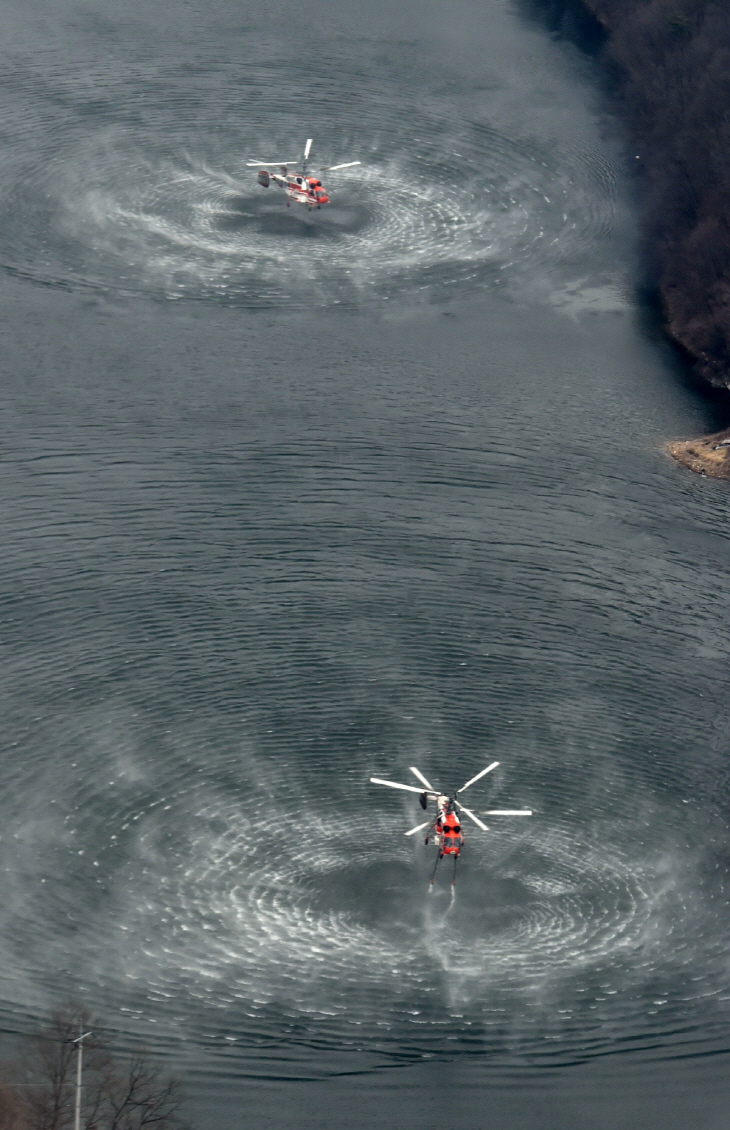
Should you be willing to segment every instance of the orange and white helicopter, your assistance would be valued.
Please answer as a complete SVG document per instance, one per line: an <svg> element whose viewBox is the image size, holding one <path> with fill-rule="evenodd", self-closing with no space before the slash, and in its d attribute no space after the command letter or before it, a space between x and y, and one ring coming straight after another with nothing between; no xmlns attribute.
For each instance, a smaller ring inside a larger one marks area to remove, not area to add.
<svg viewBox="0 0 730 1130"><path fill-rule="evenodd" d="M436 817L407 831L404 835L411 836L426 828L425 842L427 846L432 839L439 850L432 874L430 884L433 888L437 865L445 855L453 857L454 865L452 887L455 882L457 864L464 841L459 815L462 813L484 831L490 830L477 815L458 801L457 797L483 777L498 767L500 763L495 761L481 771L453 794L447 795L434 788L416 767L409 767L414 776L422 783L423 788L376 778L369 778L372 783L419 794L420 806L426 811L429 798L436 799ZM498 816L532 816L532 809L494 809L481 812L481 815Z"/></svg>
<svg viewBox="0 0 730 1130"><path fill-rule="evenodd" d="M303 157L301 172L289 171L289 165L296 166L297 162L247 162L247 167L259 167L258 183L267 189L272 181L285 190L287 198L285 206L289 207L291 199L307 206L310 211L330 202L323 185L318 177L308 175L308 161L313 139L307 139ZM321 172L331 172L359 165L361 161L354 161L322 168ZM272 166L279 166L279 173L270 171Z"/></svg>

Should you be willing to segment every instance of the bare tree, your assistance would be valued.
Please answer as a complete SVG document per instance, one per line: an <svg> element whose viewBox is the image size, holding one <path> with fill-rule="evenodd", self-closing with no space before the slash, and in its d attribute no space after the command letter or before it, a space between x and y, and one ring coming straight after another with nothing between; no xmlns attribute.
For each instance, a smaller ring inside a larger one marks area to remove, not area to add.
<svg viewBox="0 0 730 1130"><path fill-rule="evenodd" d="M0 1094L0 1130L73 1130L77 1050L75 1042L80 1035L90 1030L93 1034L84 1041L83 1079L81 1124L85 1130L188 1130L181 1116L182 1096L179 1081L156 1064L146 1050L138 1049L127 1056L114 1056L102 1025L83 1005L71 1002L53 1011L42 1031L28 1039L23 1064L22 1100L9 1096L18 1104L16 1121L3 1122L2 1090ZM9 1101L7 1109L9 1118L12 1105Z"/></svg>
<svg viewBox="0 0 730 1130"><path fill-rule="evenodd" d="M173 1130L185 1127L180 1115L182 1098L179 1081L151 1063L144 1050L137 1052L122 1066L112 1063L104 1081L102 1092L103 1124L104 1130L143 1130L146 1126L158 1130Z"/></svg>

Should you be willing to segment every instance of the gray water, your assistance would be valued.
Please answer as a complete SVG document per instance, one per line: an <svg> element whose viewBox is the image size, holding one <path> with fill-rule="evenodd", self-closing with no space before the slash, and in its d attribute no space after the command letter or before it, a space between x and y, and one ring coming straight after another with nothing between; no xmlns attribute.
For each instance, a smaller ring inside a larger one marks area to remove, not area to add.
<svg viewBox="0 0 730 1130"><path fill-rule="evenodd" d="M640 310L631 157L587 59L510 2L335 6L286 4L24 3L3 8L0 191L2 326L2 648L3 786L0 796L0 1027L8 1036L29 1030L52 1004L73 996L104 1015L120 1047L142 1040L184 1074L198 1127L421 1126L436 1118L468 1127L726 1126L730 1033L727 720L728 486L688 476L664 457L661 441L714 423ZM473 808L531 805L535 816L470 828L453 904L446 871L427 895L432 855L401 833L418 821L417 798L369 786L370 775L404 780L412 763L444 787L457 787L494 758L501 767L473 789ZM363 162L326 179L333 205L311 215L258 186L246 159L295 157L310 135L316 163Z"/></svg>

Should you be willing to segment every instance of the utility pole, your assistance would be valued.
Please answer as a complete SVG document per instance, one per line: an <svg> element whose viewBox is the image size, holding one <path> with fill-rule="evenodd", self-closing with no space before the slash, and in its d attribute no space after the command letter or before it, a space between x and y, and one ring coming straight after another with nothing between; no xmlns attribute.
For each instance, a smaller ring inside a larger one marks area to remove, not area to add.
<svg viewBox="0 0 730 1130"><path fill-rule="evenodd" d="M75 1103L75 1109L74 1130L80 1130L80 1114L81 1102L82 1080L82 1070L83 1040L92 1034L91 1030L78 1037L73 1042L77 1047L77 1073Z"/></svg>

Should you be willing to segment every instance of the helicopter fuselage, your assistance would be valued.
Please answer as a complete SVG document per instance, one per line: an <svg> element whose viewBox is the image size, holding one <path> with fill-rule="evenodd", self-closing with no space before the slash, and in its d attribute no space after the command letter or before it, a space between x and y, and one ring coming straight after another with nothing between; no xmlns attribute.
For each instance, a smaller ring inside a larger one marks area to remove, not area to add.
<svg viewBox="0 0 730 1130"><path fill-rule="evenodd" d="M459 818L455 811L451 798L442 795L437 798L437 816L433 823L426 832L425 840L426 846L431 840L439 849L439 858L446 854L457 858L463 845L464 839L460 824Z"/></svg>
<svg viewBox="0 0 730 1130"><path fill-rule="evenodd" d="M296 174L278 174L262 170L259 175L259 181L264 187L268 187L268 182L272 181L285 190L287 198L287 207L290 200L306 205L310 209L319 207L330 202L320 180L313 176L307 176Z"/></svg>
<svg viewBox="0 0 730 1130"><path fill-rule="evenodd" d="M313 139L307 139L299 171L290 172L290 166L298 166L300 162L273 162L246 161L246 167L258 167L258 182L263 188L268 188L272 181L278 186L284 189L287 197L286 204L288 208L292 200L298 203L306 205L310 211L331 202L320 180L315 176L309 174L309 158ZM325 166L322 171L332 172L360 165L361 161L357 160L333 165ZM271 171L272 165L279 169L278 173Z"/></svg>
<svg viewBox="0 0 730 1130"><path fill-rule="evenodd" d="M471 786L498 767L499 762L495 761L479 772L454 793L447 795L432 786L417 767L411 766L410 770L423 787L396 782L375 777L370 778L371 783L418 794L421 807L426 812L430 798L436 801L436 817L408 830L405 835L409 837L425 830L425 845L433 841L439 849L431 878L432 889L438 862L445 855L452 857L454 862L453 887L457 864L464 841L461 829L462 814L486 833L489 829L474 812L467 808L459 797ZM508 816L532 816L532 809L488 809L481 815Z"/></svg>

